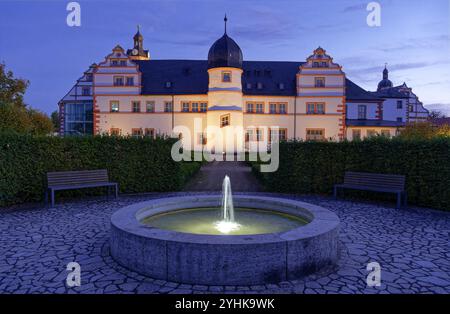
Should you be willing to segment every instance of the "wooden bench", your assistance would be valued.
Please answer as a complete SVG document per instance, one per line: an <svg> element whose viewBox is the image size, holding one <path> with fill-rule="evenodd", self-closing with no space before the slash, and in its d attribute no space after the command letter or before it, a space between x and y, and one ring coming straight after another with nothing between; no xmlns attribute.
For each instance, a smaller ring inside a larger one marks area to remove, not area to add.
<svg viewBox="0 0 450 314"><path fill-rule="evenodd" d="M397 194L397 208L407 205L407 194L405 188L405 176L401 175L382 174L355 172L345 172L344 180L344 184L338 184L334 186L334 197L337 198L338 194L338 189L350 189L371 191L391 193Z"/></svg>
<svg viewBox="0 0 450 314"><path fill-rule="evenodd" d="M99 170L73 171L47 172L47 188L45 192L45 201L48 202L48 192L51 196L51 205L54 206L55 202L55 191L62 190L99 187L105 186L108 187L108 197L110 192L110 187L115 187L115 196L117 199L118 193L118 184L114 182L110 182L108 178L108 174L106 169Z"/></svg>

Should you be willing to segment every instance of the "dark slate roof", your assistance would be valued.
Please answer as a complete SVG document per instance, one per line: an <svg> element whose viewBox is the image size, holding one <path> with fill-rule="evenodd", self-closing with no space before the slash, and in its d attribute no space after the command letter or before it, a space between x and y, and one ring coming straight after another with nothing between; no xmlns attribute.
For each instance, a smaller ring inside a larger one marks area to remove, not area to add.
<svg viewBox="0 0 450 314"><path fill-rule="evenodd" d="M138 65L142 74L142 93L146 95L154 95L173 94L177 95L186 94L206 94L208 90L208 64L206 60L141 60L135 61ZM296 96L296 76L300 66L305 62L269 61L244 61L243 65L242 88L244 95L262 95L285 96ZM346 97L350 100L370 100L374 101L381 100L379 97L368 92L346 78ZM166 87L166 82L170 82L170 87ZM258 90L258 83L263 87Z"/></svg>
<svg viewBox="0 0 450 314"><path fill-rule="evenodd" d="M346 79L346 99L348 100L363 101L382 101L383 99L372 93L365 90L348 79Z"/></svg>
<svg viewBox="0 0 450 314"><path fill-rule="evenodd" d="M349 126L358 126L379 127L401 127L405 126L405 122L390 121L384 120L365 120L351 119L347 119L346 121L346 125Z"/></svg>
<svg viewBox="0 0 450 314"><path fill-rule="evenodd" d="M398 90L399 87L390 87L392 88L387 88L374 92L369 92L375 96L385 98L408 98L408 95Z"/></svg>

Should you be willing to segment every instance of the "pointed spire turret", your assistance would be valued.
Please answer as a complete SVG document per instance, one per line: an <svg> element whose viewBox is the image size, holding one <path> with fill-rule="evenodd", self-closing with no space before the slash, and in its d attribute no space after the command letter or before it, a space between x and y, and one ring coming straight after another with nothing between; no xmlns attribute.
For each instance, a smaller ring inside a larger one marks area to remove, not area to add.
<svg viewBox="0 0 450 314"><path fill-rule="evenodd" d="M228 18L227 20L227 16L225 13L224 22L224 34L227 34L227 24Z"/></svg>

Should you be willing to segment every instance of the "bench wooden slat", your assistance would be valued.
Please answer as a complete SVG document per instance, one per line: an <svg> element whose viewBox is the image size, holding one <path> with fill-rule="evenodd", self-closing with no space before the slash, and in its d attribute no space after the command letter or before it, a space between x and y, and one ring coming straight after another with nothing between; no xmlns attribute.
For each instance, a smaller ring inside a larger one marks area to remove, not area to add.
<svg viewBox="0 0 450 314"><path fill-rule="evenodd" d="M106 186L115 186L116 192L116 198L118 191L118 185L114 182L110 182L108 177L108 173L106 169L100 169L98 170L67 171L51 172L47 172L47 186L51 193L52 199L52 207L54 204L54 191L57 190L84 188Z"/></svg>
<svg viewBox="0 0 450 314"><path fill-rule="evenodd" d="M364 190L372 191L385 192L397 193L397 206L400 207L400 196L404 196L404 203L406 203L406 197L405 184L406 180L405 176L401 175L388 174L368 173L356 172L350 171L344 173L344 180L343 184L339 184L335 185L334 192L335 197L337 197L337 188L344 188Z"/></svg>

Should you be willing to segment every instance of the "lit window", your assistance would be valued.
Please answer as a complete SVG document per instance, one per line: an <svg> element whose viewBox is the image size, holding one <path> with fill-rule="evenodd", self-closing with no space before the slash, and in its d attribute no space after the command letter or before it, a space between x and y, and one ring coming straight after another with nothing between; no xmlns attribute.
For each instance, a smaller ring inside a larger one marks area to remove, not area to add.
<svg viewBox="0 0 450 314"><path fill-rule="evenodd" d="M132 112L136 113L141 111L140 108L140 102L138 101L133 101L132 104Z"/></svg>
<svg viewBox="0 0 450 314"><path fill-rule="evenodd" d="M133 86L134 84L134 77L127 77L126 80L126 85L129 86Z"/></svg>
<svg viewBox="0 0 450 314"><path fill-rule="evenodd" d="M365 120L367 115L367 109L366 105L358 105L358 119L363 120Z"/></svg>
<svg viewBox="0 0 450 314"><path fill-rule="evenodd" d="M207 103L200 103L200 111L202 112L206 112L207 110Z"/></svg>
<svg viewBox="0 0 450 314"><path fill-rule="evenodd" d="M118 128L111 128L110 131L110 135L113 136L120 136L120 129Z"/></svg>
<svg viewBox="0 0 450 314"><path fill-rule="evenodd" d="M325 87L325 78L323 77L316 77L315 80L315 87Z"/></svg>
<svg viewBox="0 0 450 314"><path fill-rule="evenodd" d="M124 84L124 77L122 76L115 76L114 79L114 86L123 86Z"/></svg>
<svg viewBox="0 0 450 314"><path fill-rule="evenodd" d="M307 129L306 132L306 140L317 141L321 141L325 139L324 134L324 130L322 129Z"/></svg>
<svg viewBox="0 0 450 314"><path fill-rule="evenodd" d="M110 104L110 111L113 112L119 112L119 101L111 101Z"/></svg>
<svg viewBox="0 0 450 314"><path fill-rule="evenodd" d="M381 134L384 138L385 137L389 138L391 136L390 131L391 130L381 130Z"/></svg>
<svg viewBox="0 0 450 314"><path fill-rule="evenodd" d="M146 112L151 113L151 112L155 112L155 102L153 101L147 101L146 104Z"/></svg>
<svg viewBox="0 0 450 314"><path fill-rule="evenodd" d="M90 88L88 87L83 87L82 90L82 95L85 96L89 96L90 94Z"/></svg>
<svg viewBox="0 0 450 314"><path fill-rule="evenodd" d="M367 131L366 133L368 138L377 136L377 132L374 130L367 130Z"/></svg>
<svg viewBox="0 0 450 314"><path fill-rule="evenodd" d="M182 112L189 112L190 106L189 102L183 102L182 105Z"/></svg>
<svg viewBox="0 0 450 314"><path fill-rule="evenodd" d="M230 125L230 115L228 114L226 115L222 115L220 118L220 125L221 127L225 127Z"/></svg>
<svg viewBox="0 0 450 314"><path fill-rule="evenodd" d="M262 103L256 103L256 113L264 113L264 104Z"/></svg>
<svg viewBox="0 0 450 314"><path fill-rule="evenodd" d="M155 132L154 128L145 128L145 133L144 133L146 137L149 137L154 138L155 136Z"/></svg>
<svg viewBox="0 0 450 314"><path fill-rule="evenodd" d="M132 131L132 136L135 137L141 137L143 134L142 128L133 128Z"/></svg>
<svg viewBox="0 0 450 314"><path fill-rule="evenodd" d="M198 112L199 110L199 104L197 103L192 103L191 107L192 112Z"/></svg>
<svg viewBox="0 0 450 314"><path fill-rule="evenodd" d="M359 129L356 129L352 130L352 139L355 140L360 140L361 138L361 130Z"/></svg>
<svg viewBox="0 0 450 314"><path fill-rule="evenodd" d="M166 101L164 104L164 112L172 112L172 102L170 102Z"/></svg>
<svg viewBox="0 0 450 314"><path fill-rule="evenodd" d="M231 72L227 71L223 71L222 74L222 82L231 82Z"/></svg>
<svg viewBox="0 0 450 314"><path fill-rule="evenodd" d="M254 107L253 103L247 103L247 113L252 113L254 111Z"/></svg>

